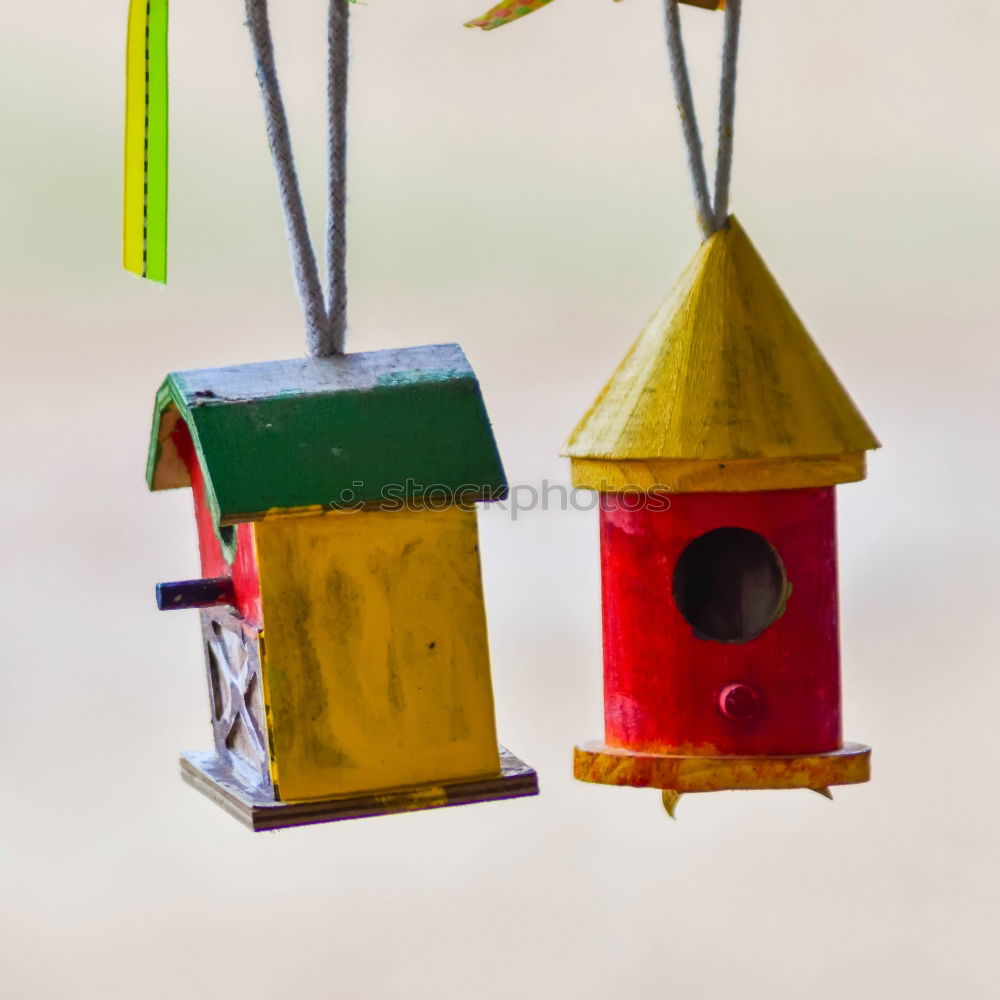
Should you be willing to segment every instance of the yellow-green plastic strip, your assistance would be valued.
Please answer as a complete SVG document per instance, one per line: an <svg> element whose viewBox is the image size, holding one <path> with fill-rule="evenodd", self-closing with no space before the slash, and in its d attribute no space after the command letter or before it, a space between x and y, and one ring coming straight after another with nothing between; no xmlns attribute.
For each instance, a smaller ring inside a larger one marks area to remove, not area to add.
<svg viewBox="0 0 1000 1000"><path fill-rule="evenodd" d="M511 0L496 5L481 17L466 23L466 27L478 27L488 30L495 29L529 14L548 4L552 0Z"/></svg>
<svg viewBox="0 0 1000 1000"><path fill-rule="evenodd" d="M165 282L167 273L168 113L168 36L169 0L130 0L127 47L123 258L125 269L151 280Z"/></svg>

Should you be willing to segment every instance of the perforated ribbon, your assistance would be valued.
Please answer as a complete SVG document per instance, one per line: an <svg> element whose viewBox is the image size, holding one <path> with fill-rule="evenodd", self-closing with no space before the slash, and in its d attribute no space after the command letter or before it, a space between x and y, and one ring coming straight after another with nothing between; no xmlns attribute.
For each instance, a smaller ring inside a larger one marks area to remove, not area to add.
<svg viewBox="0 0 1000 1000"><path fill-rule="evenodd" d="M169 0L131 0L129 9L126 68L126 110L124 176L123 261L125 269L150 280L165 282L167 274L168 120L168 34Z"/></svg>

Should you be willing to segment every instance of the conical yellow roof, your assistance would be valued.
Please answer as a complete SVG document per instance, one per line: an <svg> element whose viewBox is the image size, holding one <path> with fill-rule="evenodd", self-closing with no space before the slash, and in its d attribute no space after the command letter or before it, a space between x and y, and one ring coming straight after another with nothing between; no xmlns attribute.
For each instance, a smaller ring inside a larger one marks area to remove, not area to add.
<svg viewBox="0 0 1000 1000"><path fill-rule="evenodd" d="M695 470L704 462L721 471L731 462L776 465L784 470L778 481L747 485L719 485L717 472L699 488L742 489L799 484L788 463L848 457L855 474L831 468L818 476L831 484L864 477L864 451L878 447L878 441L819 351L739 223L731 218L728 226L708 239L571 436L563 453L574 459L574 472L588 463L681 463L673 467ZM818 485L814 471L800 485Z"/></svg>

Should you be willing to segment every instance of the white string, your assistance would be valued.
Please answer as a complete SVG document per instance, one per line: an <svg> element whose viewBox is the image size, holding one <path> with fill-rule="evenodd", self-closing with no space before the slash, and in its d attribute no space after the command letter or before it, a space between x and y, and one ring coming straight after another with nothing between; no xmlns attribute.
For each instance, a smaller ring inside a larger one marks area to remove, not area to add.
<svg viewBox="0 0 1000 1000"><path fill-rule="evenodd" d="M328 293L325 301L296 171L287 118L276 69L267 0L246 0L247 26L251 36L263 102L266 127L284 212L296 280L305 318L308 353L314 357L326 357L343 353L345 344L347 296L346 271L346 179L348 47L348 0L330 0L328 27L329 59L329 153L328 176L329 212L327 231Z"/></svg>
<svg viewBox="0 0 1000 1000"><path fill-rule="evenodd" d="M347 246L346 215L347 125L349 48L349 0L330 0L328 27L329 65L328 75L329 131L328 179L329 195L327 241L328 285L327 304L327 334L318 356L342 354L345 348L347 321L347 286L346 263Z"/></svg>
<svg viewBox="0 0 1000 1000"><path fill-rule="evenodd" d="M688 153L688 161L699 224L706 238L714 231L714 216L709 193L703 151L683 42L678 0L665 0L665 7L668 54L676 100Z"/></svg>
<svg viewBox="0 0 1000 1000"><path fill-rule="evenodd" d="M312 246L291 146L288 123L276 70L268 13L267 0L246 0L247 26L251 36L264 108L266 128L277 177L292 255L294 271L305 317L307 340L311 352L322 343L326 333L327 317L315 254Z"/></svg>
<svg viewBox="0 0 1000 1000"><path fill-rule="evenodd" d="M683 42L678 0L665 0L665 15L667 47L675 95L688 155L688 162L699 225L706 238L725 226L728 215L734 145L734 130L738 50L742 0L728 0L726 11L719 112L719 134L714 203L709 191L706 166Z"/></svg>
<svg viewBox="0 0 1000 1000"><path fill-rule="evenodd" d="M721 83L720 90L717 164L715 182L714 217L716 230L723 228L728 218L734 146L737 72L742 0L728 0L725 16Z"/></svg>

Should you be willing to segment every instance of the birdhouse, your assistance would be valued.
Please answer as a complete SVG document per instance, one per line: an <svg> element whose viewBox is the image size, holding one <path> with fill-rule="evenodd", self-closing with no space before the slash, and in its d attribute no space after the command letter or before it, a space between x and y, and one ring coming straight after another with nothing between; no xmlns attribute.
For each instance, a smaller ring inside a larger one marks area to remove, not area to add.
<svg viewBox="0 0 1000 1000"><path fill-rule="evenodd" d="M215 750L181 757L184 778L256 829L536 794L537 780L533 770L497 745L475 503L505 497L507 485L476 376L456 344L258 364L171 374L157 394L147 474L151 489L192 488L201 560L201 579L158 586L160 608L200 608Z"/></svg>
<svg viewBox="0 0 1000 1000"><path fill-rule="evenodd" d="M575 775L586 782L661 788L670 811L682 793L733 789L808 788L827 793L830 786L868 781L870 749L842 741L834 486L865 477L866 452L879 444L827 364L738 222L733 219L708 239L672 293L638 339L566 444L576 486L599 491L605 670L605 740L576 747Z"/></svg>

